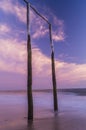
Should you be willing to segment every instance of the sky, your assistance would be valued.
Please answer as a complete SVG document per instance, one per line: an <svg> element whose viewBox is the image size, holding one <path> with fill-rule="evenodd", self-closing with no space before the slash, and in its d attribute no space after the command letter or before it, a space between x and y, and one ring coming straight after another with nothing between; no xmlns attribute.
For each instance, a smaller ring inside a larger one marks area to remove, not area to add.
<svg viewBox="0 0 86 130"><path fill-rule="evenodd" d="M42 15L48 19L48 20L52 25L52 37L54 46L55 56L55 66L56 74L57 88L85 88L86 86L86 30L86 0L46 0L41 1L37 0L29 0L29 1ZM24 1L22 0L0 0L0 90L26 90L27 88L27 44L26 40L27 40L26 17L26 5ZM48 25L45 21L35 14L33 10L30 7L30 34L31 38L32 56L32 69L33 83L32 85L33 89L48 89L48 88L52 89L51 63L50 54L51 56L51 51L49 37L49 32Z"/></svg>

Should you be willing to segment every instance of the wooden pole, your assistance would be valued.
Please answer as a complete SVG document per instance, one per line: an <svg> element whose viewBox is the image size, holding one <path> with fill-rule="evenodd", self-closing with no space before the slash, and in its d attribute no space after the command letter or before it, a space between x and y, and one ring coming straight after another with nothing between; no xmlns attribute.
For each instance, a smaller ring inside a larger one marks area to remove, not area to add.
<svg viewBox="0 0 86 130"><path fill-rule="evenodd" d="M27 4L27 91L28 105L28 121L31 120L33 120L33 103L32 90L32 57L31 46L31 42L29 28L30 20L29 19L29 15L30 11L29 13L29 8L30 6L28 2Z"/></svg>
<svg viewBox="0 0 86 130"><path fill-rule="evenodd" d="M54 106L54 111L58 111L57 97L57 93L56 84L56 80L55 69L54 56L54 49L52 39L52 33L51 24L49 24L49 28L50 38L51 52L51 56L52 70L52 76L53 88L53 92Z"/></svg>
<svg viewBox="0 0 86 130"><path fill-rule="evenodd" d="M54 56L54 49L52 39L52 32L51 25L47 19L43 16L31 5L30 6L34 11L37 15L39 15L42 19L48 23L49 27L50 38L51 52L51 56L52 70L52 78L53 86L53 90L54 104L54 111L57 111L58 109L57 96L56 82L55 69Z"/></svg>
<svg viewBox="0 0 86 130"><path fill-rule="evenodd" d="M49 27L50 38L51 52L51 56L52 70L52 75L53 89L53 96L54 98L53 97L54 101L54 111L57 111L58 109L57 96L56 81L55 69L54 54L54 49L52 39L52 30L51 25L47 19L43 16L31 5L29 5L34 11L37 15L39 15L42 19L48 23ZM32 118L33 116L33 105L32 94L32 70L31 59L31 49L30 38L30 34L28 34L28 49L30 52L27 52L30 53L30 54L28 54L28 67L29 65L28 70L28 86L31 86L29 87L28 88L28 93L29 91L28 95L31 95L30 97L28 96L28 100L29 102L29 98L31 102L30 103L28 102L28 107L29 105L30 104L31 107L29 108L32 108L32 109L28 110L28 111L32 110L31 111L31 113L29 111L29 113L28 116L29 117L31 116ZM27 29L29 25L28 22L28 14L27 16ZM27 3L29 2L27 0L23 0ZM28 6L27 8L27 13L28 11ZM32 115L29 116L29 114L30 114ZM30 88L30 92L29 90Z"/></svg>

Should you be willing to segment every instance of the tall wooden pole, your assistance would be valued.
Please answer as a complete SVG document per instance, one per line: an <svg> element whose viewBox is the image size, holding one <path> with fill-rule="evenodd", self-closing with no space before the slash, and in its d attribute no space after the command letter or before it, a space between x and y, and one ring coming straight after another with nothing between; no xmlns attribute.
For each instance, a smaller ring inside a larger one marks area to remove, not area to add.
<svg viewBox="0 0 86 130"><path fill-rule="evenodd" d="M56 82L55 68L54 55L54 49L52 39L52 30L51 25L48 20L37 11L33 6L29 4L29 8L30 6L38 16L39 15L42 19L48 23L49 27L50 42L51 48L51 56L52 70L52 76L53 88L53 92L54 106L54 111L57 111L58 109L57 95ZM32 64L31 66L32 62L31 55L31 50L30 37L30 33L28 33L27 50L28 48L28 79L27 83L28 93L28 107L29 105L28 110L28 120L31 119L33 119L33 106L32 91ZM28 14L29 10L28 5L28 1L27 0L23 0L27 3L27 30L29 30L29 21L28 16L29 18Z"/></svg>
<svg viewBox="0 0 86 130"><path fill-rule="evenodd" d="M52 70L52 78L53 86L53 90L54 104L54 111L57 111L58 109L57 96L56 82L55 68L54 57L54 49L52 39L52 30L51 25L47 19L43 16L31 5L30 6L34 11L37 15L39 15L42 19L48 23L49 27L50 38L51 52L51 56Z"/></svg>
<svg viewBox="0 0 86 130"><path fill-rule="evenodd" d="M57 111L58 109L57 96L56 82L55 68L54 57L54 49L52 39L52 31L51 24L49 24L49 28L50 38L51 52L51 56L52 70L52 76L53 88L53 92L54 106L54 111Z"/></svg>
<svg viewBox="0 0 86 130"><path fill-rule="evenodd" d="M31 46L30 32L29 29L30 31L29 27L30 23L29 17L30 11L29 13L30 9L29 11L30 7L29 3L27 3L27 92L28 106L28 121L31 120L33 120L33 103L32 90L32 59Z"/></svg>

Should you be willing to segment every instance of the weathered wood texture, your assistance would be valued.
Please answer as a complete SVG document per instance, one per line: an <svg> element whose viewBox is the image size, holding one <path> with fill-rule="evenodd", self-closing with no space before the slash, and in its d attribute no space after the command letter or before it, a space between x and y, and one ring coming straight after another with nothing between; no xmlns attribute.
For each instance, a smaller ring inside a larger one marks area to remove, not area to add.
<svg viewBox="0 0 86 130"><path fill-rule="evenodd" d="M54 49L52 41L52 31L51 24L49 24L49 27L50 39L51 53L51 58L52 72L52 79L53 87L53 91L54 105L54 111L57 111L58 109L57 96L57 90L56 85L56 81L55 68L54 55Z"/></svg>
<svg viewBox="0 0 86 130"><path fill-rule="evenodd" d="M28 113L27 117L28 115L28 120L32 120L33 118L33 103L32 90L32 58L31 47L31 43L30 34L29 27L30 23L30 19L29 14L30 16L30 9L29 11L30 7L29 3L27 3L27 93L28 107Z"/></svg>
<svg viewBox="0 0 86 130"><path fill-rule="evenodd" d="M28 35L27 46L27 54L28 52L27 57L27 90L28 104L28 120L31 119L33 119L33 103L32 90L32 60L31 47L30 39L30 35Z"/></svg>

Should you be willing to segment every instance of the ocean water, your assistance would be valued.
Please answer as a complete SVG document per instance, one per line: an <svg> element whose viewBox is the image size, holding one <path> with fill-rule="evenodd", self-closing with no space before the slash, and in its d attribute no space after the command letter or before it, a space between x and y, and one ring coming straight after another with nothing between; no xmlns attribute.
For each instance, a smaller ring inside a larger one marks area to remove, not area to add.
<svg viewBox="0 0 86 130"><path fill-rule="evenodd" d="M5 92L1 93L0 91L0 125L7 121L8 122L12 121L17 120L23 119L27 117L27 97L26 92L21 93L21 92L16 93L14 92ZM65 115L63 114L72 115L79 115L79 117L85 116L86 118L86 96L81 96L71 93L66 93L58 92L57 96L58 98L58 106L59 110L58 111L58 115ZM34 119L47 118L56 116L53 110L53 94L50 92L33 92L33 96L34 110Z"/></svg>

